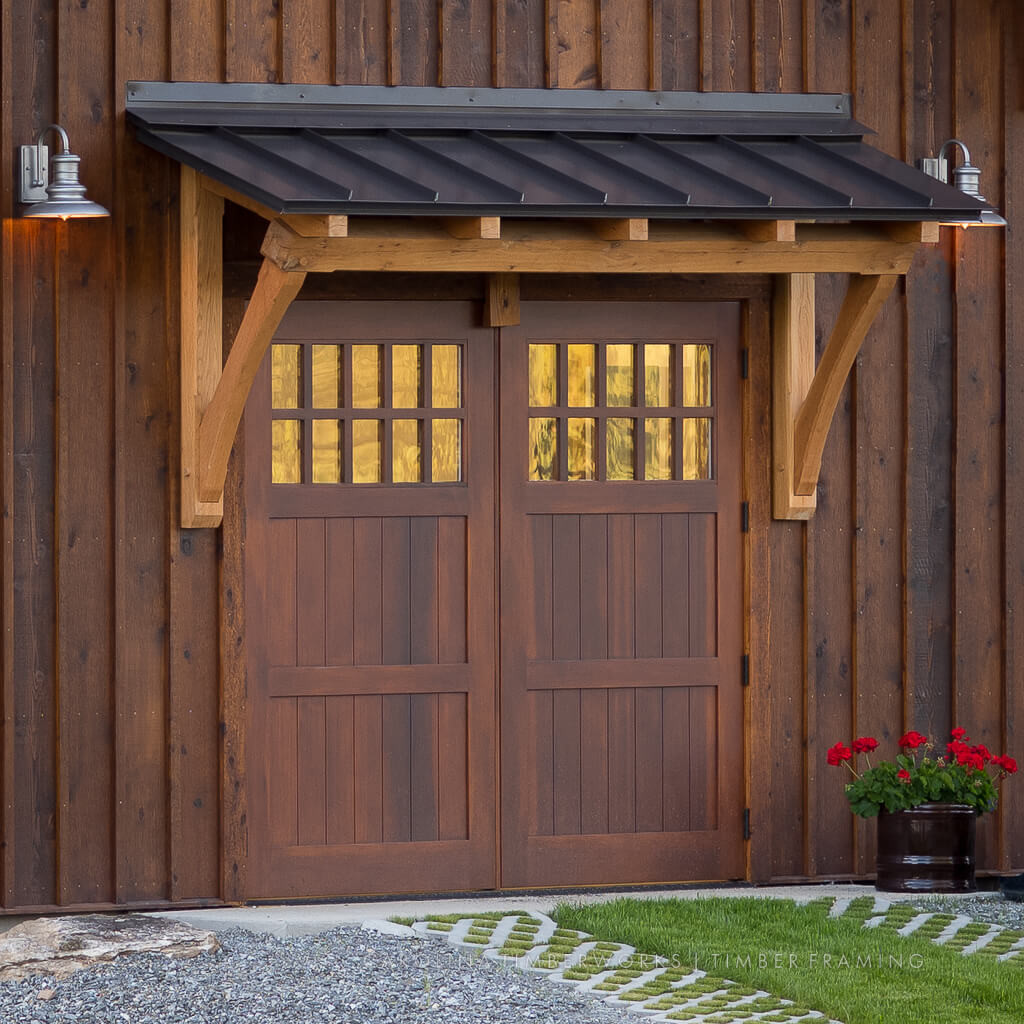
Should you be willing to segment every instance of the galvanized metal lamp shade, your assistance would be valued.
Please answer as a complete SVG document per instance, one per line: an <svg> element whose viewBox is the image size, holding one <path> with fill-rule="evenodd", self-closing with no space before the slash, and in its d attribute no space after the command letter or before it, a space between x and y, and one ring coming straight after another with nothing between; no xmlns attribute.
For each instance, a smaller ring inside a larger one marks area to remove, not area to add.
<svg viewBox="0 0 1024 1024"><path fill-rule="evenodd" d="M972 164L968 148L961 140L953 138L946 141L941 148L937 158L925 158L918 162L922 171L945 183L949 183L964 193L982 202L988 202L980 191L980 168ZM964 227L978 226L1007 227L1007 222L996 210L983 210L978 217L967 220L943 221L948 225ZM947 154L951 147L959 147L963 156L963 162L952 169L952 182L950 182L950 163Z"/></svg>
<svg viewBox="0 0 1024 1024"><path fill-rule="evenodd" d="M61 126L55 124L49 126L41 132L35 146L21 146L20 201L31 205L22 215L27 218L53 218L57 219L110 217L110 213L105 207L86 198L85 189L79 179L80 157L71 152L67 135ZM59 135L63 150L49 159L48 148L42 144L43 137L51 130Z"/></svg>

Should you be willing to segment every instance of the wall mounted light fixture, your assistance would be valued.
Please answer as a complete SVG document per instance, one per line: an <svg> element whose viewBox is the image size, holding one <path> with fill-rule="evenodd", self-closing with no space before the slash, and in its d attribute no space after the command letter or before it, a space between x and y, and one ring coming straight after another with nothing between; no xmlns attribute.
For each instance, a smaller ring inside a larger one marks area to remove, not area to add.
<svg viewBox="0 0 1024 1024"><path fill-rule="evenodd" d="M27 218L58 218L62 220L73 218L109 217L110 213L106 208L86 198L84 186L79 181L80 157L70 151L68 136L61 126L54 124L42 130L35 145L20 146L20 202L31 205L22 215ZM43 140L49 131L57 132L63 149L50 158L48 147L43 144Z"/></svg>
<svg viewBox="0 0 1024 1024"><path fill-rule="evenodd" d="M931 176L983 202L988 202L980 192L980 168L972 164L968 148L961 140L954 138L946 141L940 149L938 157L923 158L917 163L920 169ZM981 226L1006 227L1007 221L994 210L982 210L976 219L948 222L960 227ZM952 169L952 179L950 183L950 161L947 155L951 147L960 147L964 161Z"/></svg>

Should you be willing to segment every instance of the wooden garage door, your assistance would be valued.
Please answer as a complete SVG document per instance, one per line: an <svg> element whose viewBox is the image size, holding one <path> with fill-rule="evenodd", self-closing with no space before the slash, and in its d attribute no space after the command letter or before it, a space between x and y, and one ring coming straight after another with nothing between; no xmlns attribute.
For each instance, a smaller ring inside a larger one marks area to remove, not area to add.
<svg viewBox="0 0 1024 1024"><path fill-rule="evenodd" d="M493 887L495 881L494 436L493 331L472 328L474 310L466 305L346 303L295 303L279 330L260 374L246 417L246 582L248 686L249 898Z"/></svg>
<svg viewBox="0 0 1024 1024"><path fill-rule="evenodd" d="M501 614L502 884L508 887L735 878L743 876L742 775L739 313L736 304L538 304L523 306L522 326L501 332Z"/></svg>

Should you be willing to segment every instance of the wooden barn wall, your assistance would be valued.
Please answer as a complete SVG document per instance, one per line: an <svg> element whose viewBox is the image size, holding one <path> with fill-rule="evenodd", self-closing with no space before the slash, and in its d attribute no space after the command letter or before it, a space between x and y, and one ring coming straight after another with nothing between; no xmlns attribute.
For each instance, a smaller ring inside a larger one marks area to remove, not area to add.
<svg viewBox="0 0 1024 1024"><path fill-rule="evenodd" d="M841 781L823 762L829 744L865 732L891 744L905 727L940 734L957 722L990 746L1024 755L1024 577L1022 432L1024 428L1024 262L1013 221L1024 216L1024 83L1015 58L1024 40L1016 3L985 0L0 0L2 225L0 244L2 572L2 727L0 741L0 904L14 908L230 898L232 865L221 865L221 806L234 807L231 764L221 765L220 622L238 639L237 594L218 554L219 532L177 527L177 167L134 142L123 118L125 82L132 79L581 88L851 92L856 117L877 129L876 144L907 161L935 152L945 137L961 135L983 171L983 188L1012 221L1008 232L946 230L888 302L859 359L829 437L814 521L764 525L757 564L770 569L769 606L756 609L758 635L770 637L770 656L755 668L751 737L752 871L759 878L850 875L871 870L872 826L855 823L839 798ZM92 195L114 211L110 221L58 224L12 219L15 148L55 119L67 128ZM1005 788L1004 811L981 828L983 867L1024 869L1024 783ZM822 338L838 307L845 281L820 277L818 307Z"/></svg>

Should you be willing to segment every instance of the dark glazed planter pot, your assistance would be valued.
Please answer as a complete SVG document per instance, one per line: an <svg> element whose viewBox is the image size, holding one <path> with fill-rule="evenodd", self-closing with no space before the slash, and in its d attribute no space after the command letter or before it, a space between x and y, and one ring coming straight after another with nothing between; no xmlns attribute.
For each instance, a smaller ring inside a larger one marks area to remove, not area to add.
<svg viewBox="0 0 1024 1024"><path fill-rule="evenodd" d="M975 835L977 815L973 808L962 804L934 803L892 813L882 811L878 818L877 849L877 889L891 892L959 893L976 891L975 870Z"/></svg>

